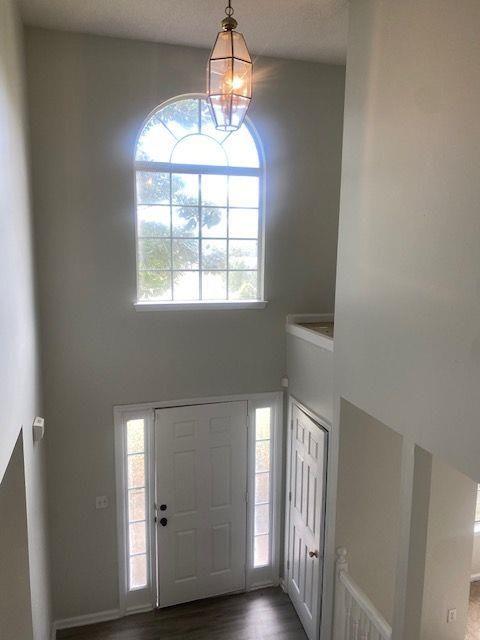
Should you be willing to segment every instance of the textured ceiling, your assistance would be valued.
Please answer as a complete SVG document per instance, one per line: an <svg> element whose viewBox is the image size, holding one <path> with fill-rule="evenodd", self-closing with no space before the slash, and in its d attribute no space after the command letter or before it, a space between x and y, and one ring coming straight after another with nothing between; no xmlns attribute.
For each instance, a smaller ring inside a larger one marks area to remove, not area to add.
<svg viewBox="0 0 480 640"><path fill-rule="evenodd" d="M212 44L220 21L224 15L225 0L18 0L25 24L57 29L123 37L152 41L209 48ZM347 23L347 0L233 0L240 31L244 33L250 48L255 54L344 64L346 53Z"/></svg>

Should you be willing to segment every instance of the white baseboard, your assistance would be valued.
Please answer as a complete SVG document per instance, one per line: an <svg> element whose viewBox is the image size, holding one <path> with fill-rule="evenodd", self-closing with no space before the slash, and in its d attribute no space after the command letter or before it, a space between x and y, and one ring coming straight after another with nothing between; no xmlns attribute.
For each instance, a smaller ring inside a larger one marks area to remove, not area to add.
<svg viewBox="0 0 480 640"><path fill-rule="evenodd" d="M478 574L472 574L471 577L471 582L475 582L480 581L480 573L476 573Z"/></svg>
<svg viewBox="0 0 480 640"><path fill-rule="evenodd" d="M139 605L131 607L128 607L124 615L128 616L146 612L154 610L155 607L153 605L149 604L150 605ZM121 613L119 617L123 617Z"/></svg>
<svg viewBox="0 0 480 640"><path fill-rule="evenodd" d="M57 630L83 626L116 619L121 618L121 613L119 609L114 609L95 613L58 620L53 623L52 628L52 640L56 640L56 634Z"/></svg>

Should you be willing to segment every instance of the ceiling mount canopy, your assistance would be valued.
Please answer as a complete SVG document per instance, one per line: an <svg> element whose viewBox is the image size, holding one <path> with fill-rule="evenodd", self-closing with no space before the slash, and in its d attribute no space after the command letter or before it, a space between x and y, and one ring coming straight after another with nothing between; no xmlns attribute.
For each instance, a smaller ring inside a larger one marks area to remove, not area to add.
<svg viewBox="0 0 480 640"><path fill-rule="evenodd" d="M233 16L234 12L230 0L225 10L226 16L221 23L223 30L219 32L209 59L207 73L207 95L217 130L234 131L240 127L244 119L252 98L252 86L253 64L243 35L236 30L238 23Z"/></svg>

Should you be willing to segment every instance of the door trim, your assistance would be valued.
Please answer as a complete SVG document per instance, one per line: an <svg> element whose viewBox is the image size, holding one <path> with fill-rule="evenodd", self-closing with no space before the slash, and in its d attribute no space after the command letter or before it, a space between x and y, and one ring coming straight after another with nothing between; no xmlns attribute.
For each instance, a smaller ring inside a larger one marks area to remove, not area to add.
<svg viewBox="0 0 480 640"><path fill-rule="evenodd" d="M330 421L314 412L293 396L289 394L288 403L288 408L285 477L285 516L284 539L284 556L283 560L284 572L284 583L286 592L288 593L288 584L290 571L288 567L290 541L290 514L289 483L291 469L293 410L295 406L327 432L326 465L323 535L323 555L321 588L318 595L319 627L319 638L329 638L328 631L330 625L328 611L330 601L329 594L333 592L333 584L329 577L329 567L328 556L330 549L329 543L335 520L335 511L331 509L333 483L331 482L333 470L332 441L333 428Z"/></svg>
<svg viewBox="0 0 480 640"><path fill-rule="evenodd" d="M273 527L271 577L259 576L251 565L251 540L250 532L253 526L253 500L247 502L247 543L246 586L247 591L266 586L279 584L281 533L282 491L284 478L283 469L283 455L284 425L283 416L284 394L283 390L270 392L201 397L113 406L115 451L117 528L119 604L120 617L141 611L154 609L158 603L158 589L156 540L156 526L154 520L155 472L155 410L178 407L241 401L247 401L249 419L255 408L270 405L274 408L273 427L274 437L272 470L274 481L274 494L272 520ZM126 528L125 471L125 445L124 428L126 421L135 417L144 417L148 447L147 453L148 463L149 498L150 538L151 542L149 567L151 572L150 586L142 592L129 592L127 587ZM252 455L251 444L251 427L248 431L247 450L248 465L247 472L250 481Z"/></svg>

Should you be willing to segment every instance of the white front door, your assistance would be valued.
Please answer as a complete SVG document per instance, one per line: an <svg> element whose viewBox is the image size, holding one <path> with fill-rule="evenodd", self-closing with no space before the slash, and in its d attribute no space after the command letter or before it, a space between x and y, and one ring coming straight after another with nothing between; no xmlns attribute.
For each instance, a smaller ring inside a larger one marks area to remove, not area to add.
<svg viewBox="0 0 480 640"><path fill-rule="evenodd" d="M290 462L289 497L290 501L288 563L288 592L310 640L318 640L319 634L323 563L323 553L327 434L325 430L308 416L297 406L293 404L292 419L292 428L290 432Z"/></svg>
<svg viewBox="0 0 480 640"><path fill-rule="evenodd" d="M157 410L155 424L157 530L159 605L163 607L230 592L245 590L247 433L247 401L189 406Z"/></svg>

